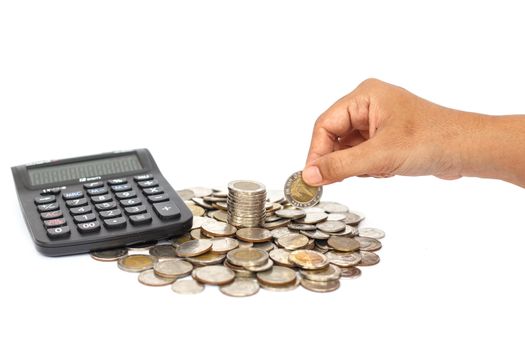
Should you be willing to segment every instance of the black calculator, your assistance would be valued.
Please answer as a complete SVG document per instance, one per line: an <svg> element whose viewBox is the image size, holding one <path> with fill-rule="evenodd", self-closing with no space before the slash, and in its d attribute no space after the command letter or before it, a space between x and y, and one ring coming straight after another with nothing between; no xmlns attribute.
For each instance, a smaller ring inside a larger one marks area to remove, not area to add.
<svg viewBox="0 0 525 350"><path fill-rule="evenodd" d="M23 215L38 251L49 256L60 256L113 248L149 241L166 239L188 232L192 225L192 213L162 175L149 151L145 148L130 151L114 152L68 159L41 162L12 167L12 171Z"/></svg>

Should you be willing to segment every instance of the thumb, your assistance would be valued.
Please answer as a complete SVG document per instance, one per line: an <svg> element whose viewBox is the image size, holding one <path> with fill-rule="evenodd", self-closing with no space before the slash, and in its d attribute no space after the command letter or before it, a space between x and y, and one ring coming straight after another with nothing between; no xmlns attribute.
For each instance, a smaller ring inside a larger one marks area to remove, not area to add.
<svg viewBox="0 0 525 350"><path fill-rule="evenodd" d="M390 174L393 170L391 152L387 150L390 147L381 147L372 139L362 143L357 146L329 153L317 159L306 166L302 173L303 179L308 185L318 186L340 181L351 176L374 175L381 175Z"/></svg>

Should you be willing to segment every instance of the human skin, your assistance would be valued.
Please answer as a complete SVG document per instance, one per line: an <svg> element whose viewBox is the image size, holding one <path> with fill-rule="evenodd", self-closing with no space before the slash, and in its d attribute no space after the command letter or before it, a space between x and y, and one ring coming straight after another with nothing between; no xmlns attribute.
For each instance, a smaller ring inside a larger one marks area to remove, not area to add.
<svg viewBox="0 0 525 350"><path fill-rule="evenodd" d="M353 91L336 102L316 120L309 151L302 177L306 183L316 186L329 184L353 176L389 177L396 175L415 176L430 175L451 180L465 176L500 179L525 188L525 115L492 116L456 110L440 106L417 96L402 88L376 79L367 79Z"/></svg>

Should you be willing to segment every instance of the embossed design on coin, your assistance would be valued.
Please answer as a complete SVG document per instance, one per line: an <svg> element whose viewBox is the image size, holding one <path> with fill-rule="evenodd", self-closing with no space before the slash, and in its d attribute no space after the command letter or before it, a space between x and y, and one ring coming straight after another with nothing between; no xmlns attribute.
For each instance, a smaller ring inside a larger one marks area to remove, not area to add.
<svg viewBox="0 0 525 350"><path fill-rule="evenodd" d="M302 171L298 171L291 175L287 180L284 187L284 193L286 198L290 203L296 207L300 208L307 207L311 207L315 205L319 202L322 195L322 187L317 187L311 186L305 183L302 178Z"/></svg>
<svg viewBox="0 0 525 350"><path fill-rule="evenodd" d="M295 250L290 253L289 258L291 262L304 269L312 270L313 269L321 269L327 266L329 262L327 257L323 254L312 250Z"/></svg>

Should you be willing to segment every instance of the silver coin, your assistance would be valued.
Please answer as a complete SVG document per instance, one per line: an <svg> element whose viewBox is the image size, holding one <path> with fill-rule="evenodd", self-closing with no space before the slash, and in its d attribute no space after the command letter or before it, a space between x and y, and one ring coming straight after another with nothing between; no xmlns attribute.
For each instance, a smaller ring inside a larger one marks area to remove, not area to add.
<svg viewBox="0 0 525 350"><path fill-rule="evenodd" d="M250 296L256 294L259 290L259 285L256 279L250 278L242 278L236 277L232 283L225 285L219 287L219 290L224 294L229 296L238 297L245 297Z"/></svg>
<svg viewBox="0 0 525 350"><path fill-rule="evenodd" d="M204 187L192 187L188 189L194 193L193 197L206 197L212 195L213 191L212 189Z"/></svg>
<svg viewBox="0 0 525 350"><path fill-rule="evenodd" d="M330 247L334 248L336 251L345 252L351 252L356 251L360 249L360 243L356 240L352 238L346 237L336 236L332 236L328 239L327 243Z"/></svg>
<svg viewBox="0 0 525 350"><path fill-rule="evenodd" d="M263 250L269 252L276 248L275 244L270 241L266 242L263 242L253 243L252 247L254 248Z"/></svg>
<svg viewBox="0 0 525 350"><path fill-rule="evenodd" d="M278 228L271 230L272 235L274 239L277 239L282 236L292 233L287 227L281 227L279 228Z"/></svg>
<svg viewBox="0 0 525 350"><path fill-rule="evenodd" d="M338 221L326 221L316 224L316 227L320 230L327 233L335 233L343 231L346 229L346 224L345 226L344 222Z"/></svg>
<svg viewBox="0 0 525 350"><path fill-rule="evenodd" d="M363 221L365 217L362 215L358 213L354 212L348 212L347 214L346 212L346 217L344 220L344 222L348 225L356 226Z"/></svg>
<svg viewBox="0 0 525 350"><path fill-rule="evenodd" d="M208 239L198 239L196 240L192 240L181 244L176 248L176 252L179 257L192 257L200 255L205 253L211 250L212 246L212 241Z"/></svg>
<svg viewBox="0 0 525 350"><path fill-rule="evenodd" d="M300 233L310 238L320 240L326 240L331 237L330 235L319 230L314 230L316 231L300 231Z"/></svg>
<svg viewBox="0 0 525 350"><path fill-rule="evenodd" d="M191 200L194 196L195 198L195 193L192 191L188 189L184 189L182 190L178 190L177 193L181 199L186 200Z"/></svg>
<svg viewBox="0 0 525 350"><path fill-rule="evenodd" d="M306 213L301 209L282 209L275 212L276 215L283 218L296 220L302 218L306 216Z"/></svg>
<svg viewBox="0 0 525 350"><path fill-rule="evenodd" d="M175 258L176 256L175 247L174 247L170 244L159 244L149 249L149 254L158 258Z"/></svg>
<svg viewBox="0 0 525 350"><path fill-rule="evenodd" d="M328 266L322 269L316 270L300 270L301 276L305 279L320 282L325 282L333 280L338 280L341 276L341 268L333 264L329 264Z"/></svg>
<svg viewBox="0 0 525 350"><path fill-rule="evenodd" d="M203 291L204 290L204 286L196 281L192 279L179 279L181 280L176 280L172 285L171 289L175 292L179 294L197 294Z"/></svg>
<svg viewBox="0 0 525 350"><path fill-rule="evenodd" d="M328 216L322 209L318 209L322 212L306 212L306 216L305 217L294 220L296 223L307 224L316 224L321 222L327 220ZM315 208L304 208L307 209L317 209Z"/></svg>
<svg viewBox="0 0 525 350"><path fill-rule="evenodd" d="M222 265L214 265L210 266L205 266L194 269L192 273L192 277L196 280L201 283L212 285L222 285L231 283L235 277L235 273L230 269Z"/></svg>
<svg viewBox="0 0 525 350"><path fill-rule="evenodd" d="M376 251L380 249L381 249L382 245L380 241L376 239L367 237L356 236L354 239L360 244L360 250L363 251Z"/></svg>
<svg viewBox="0 0 525 350"><path fill-rule="evenodd" d="M325 211L328 213L345 213L349 211L348 207L342 204L335 202L320 202L317 207L321 207Z"/></svg>
<svg viewBox="0 0 525 350"><path fill-rule="evenodd" d="M290 230L301 231L301 230L308 231L315 231L317 226L309 224L305 224L295 223L293 222L289 224L288 227Z"/></svg>
<svg viewBox="0 0 525 350"><path fill-rule="evenodd" d="M185 260L196 266L206 266L218 264L222 263L225 259L226 255L224 254L219 253L211 251L194 257L186 257Z"/></svg>
<svg viewBox="0 0 525 350"><path fill-rule="evenodd" d="M271 240L273 236L270 230L262 228L257 228L243 228L239 229L236 233L237 238L244 241L256 243L259 242L265 242Z"/></svg>
<svg viewBox="0 0 525 350"><path fill-rule="evenodd" d="M100 261L108 262L111 261L115 261L124 256L128 253L128 252L127 248L119 248L115 249L106 250L98 251L92 251L90 254L93 259Z"/></svg>
<svg viewBox="0 0 525 350"><path fill-rule="evenodd" d="M246 266L245 269L252 272L259 272L268 270L273 267L274 263L273 260L269 259L266 263L266 264L258 266Z"/></svg>
<svg viewBox="0 0 525 350"><path fill-rule="evenodd" d="M204 223L211 221L215 222L216 220L213 219L208 217L194 216L193 218L192 229L191 227L192 231L194 229L201 228Z"/></svg>
<svg viewBox="0 0 525 350"><path fill-rule="evenodd" d="M353 279L359 277L361 274L361 270L358 268L354 266L349 266L351 267L340 267L341 271L341 277L344 278L348 278Z"/></svg>
<svg viewBox="0 0 525 350"><path fill-rule="evenodd" d="M277 228L285 227L292 221L289 219L283 219L276 221L272 222L268 222L263 224L262 227L271 230L273 230Z"/></svg>
<svg viewBox="0 0 525 350"><path fill-rule="evenodd" d="M277 243L282 247L288 250L294 250L303 248L307 246L309 242L309 238L301 234L295 233L290 233L290 234L282 236L281 237L277 239Z"/></svg>
<svg viewBox="0 0 525 350"><path fill-rule="evenodd" d="M233 226L227 223L213 220L215 221L209 221L202 224L201 229L207 233L211 236L216 237L223 237L232 236L236 233L237 229Z"/></svg>
<svg viewBox="0 0 525 350"><path fill-rule="evenodd" d="M332 214L328 214L327 220L332 221L341 221L346 219L346 213L330 213Z"/></svg>
<svg viewBox="0 0 525 350"><path fill-rule="evenodd" d="M368 227L369 228L359 228L358 231L358 235L362 237L366 237L375 239L379 240L385 237L385 232L382 230L376 228L372 228Z"/></svg>
<svg viewBox="0 0 525 350"><path fill-rule="evenodd" d="M269 252L269 256L276 264L289 267L293 267L294 265L293 263L289 261L289 257L290 253L288 250L282 249L275 249Z"/></svg>
<svg viewBox="0 0 525 350"><path fill-rule="evenodd" d="M341 252L329 251L324 254L329 259L330 263L336 265L340 267L347 267L354 266L358 265L361 261L362 257L361 253L357 252Z"/></svg>
<svg viewBox="0 0 525 350"><path fill-rule="evenodd" d="M359 266L371 266L376 264L379 263L380 259L378 255L372 252L365 251L361 251L360 253L361 257L361 262L360 260Z"/></svg>
<svg viewBox="0 0 525 350"><path fill-rule="evenodd" d="M140 251L149 250L149 249L157 244L157 241L149 241L145 242L142 242L134 244L127 246L128 250L128 254L133 251Z"/></svg>
<svg viewBox="0 0 525 350"><path fill-rule="evenodd" d="M235 265L244 267L249 266L259 266L264 264L268 261L269 257L268 253L264 250L253 248L237 248L227 253L227 258L229 262Z"/></svg>
<svg viewBox="0 0 525 350"><path fill-rule="evenodd" d="M294 282L282 285L271 285L263 283L260 280L259 283L260 287L266 290L273 292L285 292L294 290L299 286L302 279L298 276L297 276Z"/></svg>
<svg viewBox="0 0 525 350"><path fill-rule="evenodd" d="M155 273L156 274L161 277L168 278L180 278L186 276L190 274L193 268L192 264L189 263L180 259L169 259L167 260L163 260L156 263L153 268Z"/></svg>
<svg viewBox="0 0 525 350"><path fill-rule="evenodd" d="M192 201L199 206L205 209L211 210L215 208L210 204L204 201L202 198L198 197L194 197L193 199L192 197Z"/></svg>
<svg viewBox="0 0 525 350"><path fill-rule="evenodd" d="M139 282L145 285L150 286L165 286L170 284L174 282L176 278L166 278L156 275L152 269L148 269L148 270L143 271L139 274L138 278Z"/></svg>
<svg viewBox="0 0 525 350"><path fill-rule="evenodd" d="M302 279L301 281L301 285L306 289L315 292L331 292L337 290L340 286L340 281L338 280L333 280L325 282L319 282L306 279Z"/></svg>
<svg viewBox="0 0 525 350"><path fill-rule="evenodd" d="M213 238L212 241L212 252L221 253L227 253L227 252L237 248L239 245L239 241L233 238L228 237L225 237L221 238Z"/></svg>

